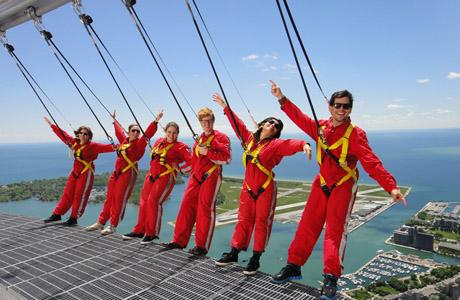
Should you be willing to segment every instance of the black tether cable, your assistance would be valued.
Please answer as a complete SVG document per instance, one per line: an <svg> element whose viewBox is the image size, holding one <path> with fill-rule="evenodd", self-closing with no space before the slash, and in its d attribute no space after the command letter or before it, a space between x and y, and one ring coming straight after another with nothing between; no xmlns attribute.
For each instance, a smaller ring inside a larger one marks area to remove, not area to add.
<svg viewBox="0 0 460 300"><path fill-rule="evenodd" d="M18 58L14 52L14 48L11 44L5 43L4 42L4 46L10 55L23 76L24 77L42 105L56 126L59 130L64 139L65 135L63 131L55 119L35 88L30 80L27 76L26 72L41 91L41 88L27 69L22 63L20 59ZM66 141L66 145L70 148L72 148L72 145Z"/></svg>
<svg viewBox="0 0 460 300"><path fill-rule="evenodd" d="M301 47L303 53L306 59L312 74L317 84L317 85L326 101L328 101L328 99L323 90L314 70L313 66L310 60L300 35L288 4L287 0L283 0L288 15L293 28L296 34L297 39Z"/></svg>
<svg viewBox="0 0 460 300"><path fill-rule="evenodd" d="M193 21L198 34L199 34L200 39L214 74L219 86L222 93L222 95L230 112L231 117L233 122L235 125L236 132L239 139L244 150L245 148L246 150L246 145L241 133L236 122L236 120L233 112L226 97L225 92L221 83L218 75L204 40L201 32L197 23L193 12L189 2L188 0L185 0L187 6L191 15Z"/></svg>
<svg viewBox="0 0 460 300"><path fill-rule="evenodd" d="M195 0L191 0L195 8L208 35L212 44L213 44L215 50L227 74L231 81L233 86L237 93L240 99L244 105L247 111L255 126L257 127L258 124L252 114L250 110L242 96L231 75L213 39L211 34L199 9L197 5Z"/></svg>
<svg viewBox="0 0 460 300"><path fill-rule="evenodd" d="M144 137L146 137L145 133L131 107L118 82L115 77L105 58L92 34L96 31L94 29L91 25L92 21L93 21L91 17L90 16L85 14L80 14L80 18L83 24L95 47L110 75L124 101L128 107L134 119L142 133Z"/></svg>
<svg viewBox="0 0 460 300"><path fill-rule="evenodd" d="M141 21L137 18L132 6L135 4L136 0L126 0L122 3L124 3L128 11L132 18L134 23L144 42L159 71L169 90L171 94L182 114L195 140L198 140L198 136L193 129L175 94L170 85L169 82L164 73L149 44L148 43L144 33L142 32L141 27Z"/></svg>
<svg viewBox="0 0 460 300"><path fill-rule="evenodd" d="M316 122L318 136L321 138L323 143L327 145L326 141L322 133L322 130L320 125L309 93L299 62L293 43L286 23L285 18L280 5L279 0L276 1L279 11L283 24L285 31L287 35L292 52L297 66L306 95L314 118L315 124ZM325 150L326 155L327 154L335 161L339 164L338 158L333 155L329 150Z"/></svg>
<svg viewBox="0 0 460 300"><path fill-rule="evenodd" d="M182 90L172 74L163 59L159 52L152 41L149 34L143 25L143 24L138 16L137 12L135 11L134 7L131 7L132 10L134 15L138 21L140 26L151 45L158 57L158 58L164 67L174 84L177 89L188 105L193 114L198 118L196 111L192 106L190 102Z"/></svg>
<svg viewBox="0 0 460 300"><path fill-rule="evenodd" d="M53 52L54 55L65 72L77 90L82 99L85 103L103 130L106 136L110 143L114 145L113 138L109 135L107 131L97 116L85 97L65 66L61 60L58 54L58 52L70 67L71 65L56 45L52 39L52 34L45 30L41 30L40 32L43 37L45 41ZM75 72L75 68L71 67L74 72Z"/></svg>

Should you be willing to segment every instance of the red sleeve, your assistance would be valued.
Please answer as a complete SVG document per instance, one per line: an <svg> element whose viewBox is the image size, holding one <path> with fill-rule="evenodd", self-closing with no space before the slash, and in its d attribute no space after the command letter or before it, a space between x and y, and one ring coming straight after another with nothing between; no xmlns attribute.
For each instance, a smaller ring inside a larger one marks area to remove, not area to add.
<svg viewBox="0 0 460 300"><path fill-rule="evenodd" d="M241 134L243 139L242 143L248 143L248 141L252 134L247 128L243 121L237 116L235 112L231 111L228 107L228 106L224 108L224 113L227 117L232 127L236 134L238 139L240 139L240 138L239 134L240 133ZM237 129L234 123L234 119L235 119L237 125ZM233 112L233 116L232 118L232 114ZM238 134L238 130L239 130L239 133Z"/></svg>
<svg viewBox="0 0 460 300"><path fill-rule="evenodd" d="M57 125L52 124L51 127L53 131L58 137L61 141L63 141L66 145L70 145L75 142L75 138L69 135L68 133L61 129L56 126Z"/></svg>
<svg viewBox="0 0 460 300"><path fill-rule="evenodd" d="M154 121L150 123L145 132L145 136L140 138L145 140L145 138L150 139L154 136L156 132L158 127L158 123Z"/></svg>
<svg viewBox="0 0 460 300"><path fill-rule="evenodd" d="M281 108L290 119L302 130L309 135L312 139L316 141L318 137L317 131L317 127L315 121L305 114L293 103L289 99L285 99L280 101L281 105Z"/></svg>
<svg viewBox="0 0 460 300"><path fill-rule="evenodd" d="M379 184L385 191L389 192L393 189L397 188L397 184L395 179L384 167L380 160L373 151L369 145L366 135L364 131L360 129L355 127L357 131L357 139L356 143L358 148L357 155L360 162L364 169L369 175L371 177L379 183Z"/></svg>
<svg viewBox="0 0 460 300"><path fill-rule="evenodd" d="M277 146L276 150L278 155L283 156L290 156L303 151L303 148L306 143L305 141L296 139L286 139L288 140L277 139Z"/></svg>
<svg viewBox="0 0 460 300"><path fill-rule="evenodd" d="M191 172L192 164L192 153L189 147L185 144L181 143L179 150L180 155L182 160L182 161L186 162L180 167L180 171L183 173L187 173Z"/></svg>
<svg viewBox="0 0 460 300"><path fill-rule="evenodd" d="M94 149L95 153L103 153L114 152L115 150L114 146L111 144L104 144L91 142L92 146Z"/></svg>
<svg viewBox="0 0 460 300"><path fill-rule="evenodd" d="M119 142L119 143L123 143L126 139L126 135L120 123L119 123L116 119L113 124L114 124L115 134Z"/></svg>
<svg viewBox="0 0 460 300"><path fill-rule="evenodd" d="M229 137L224 134L220 133L215 135L216 136L212 143L212 147L208 150L207 157L214 162L214 163L224 165L222 164L227 164L230 162L231 158L231 150Z"/></svg>

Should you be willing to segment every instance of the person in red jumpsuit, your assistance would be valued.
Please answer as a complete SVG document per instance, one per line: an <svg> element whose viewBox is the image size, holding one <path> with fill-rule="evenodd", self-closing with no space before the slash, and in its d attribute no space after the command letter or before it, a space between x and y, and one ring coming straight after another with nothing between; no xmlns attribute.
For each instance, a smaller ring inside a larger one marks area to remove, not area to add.
<svg viewBox="0 0 460 300"><path fill-rule="evenodd" d="M101 230L101 235L106 235L114 233L120 221L123 219L126 206L137 178L138 168L138 162L145 153L145 149L149 139L156 133L158 122L164 114L161 112L145 131L145 135L140 137L140 127L136 124L131 124L128 128L128 137L125 132L113 114L115 133L120 144L117 149L118 157L115 163L115 169L110 178L108 183L106 199L97 222L85 228L86 231ZM109 219L111 224L105 228L103 227Z"/></svg>
<svg viewBox="0 0 460 300"><path fill-rule="evenodd" d="M350 119L353 103L352 94L347 90L336 92L332 95L329 101L329 110L331 117L325 120L319 120L323 137L319 136L315 121L303 113L299 108L283 95L279 87L272 81L272 93L279 101L281 108L295 124L317 142L317 158L320 169L312 184L311 191L293 241L289 247L287 265L277 274L273 276L273 282L282 283L288 280L301 278L301 272L300 267L305 264L325 224L324 246L324 278L321 299L336 299L337 281L343 270L343 261L347 237L347 226L357 192L357 182L359 175L356 166L359 160L365 171L383 187L390 194L394 201L407 203L399 190L395 179L384 167L381 161L374 153L370 147L364 130L352 124Z"/></svg>
<svg viewBox="0 0 460 300"><path fill-rule="evenodd" d="M182 249L186 247L189 241L194 226L196 223L195 238L195 247L188 251L195 255L206 255L210 247L214 231L216 214L215 210L217 197L222 181L222 165L228 164L231 159L231 155L230 142L228 136L214 129L215 116L212 110L208 108L204 108L198 111L198 116L203 132L195 143L192 150L192 169L190 178L184 194L176 221L173 240L169 243L162 244L167 248L171 249L178 248Z"/></svg>
<svg viewBox="0 0 460 300"><path fill-rule="evenodd" d="M133 238L143 238L140 244L148 244L159 238L162 216L162 209L163 203L167 200L175 185L178 172L187 173L191 171L191 151L187 145L177 140L179 132L179 127L177 123L173 122L169 122L165 128L165 137L157 139L150 153L151 159L150 166L150 170L146 175L140 197L139 206L138 222L130 233L123 235L123 240L130 240ZM186 163L179 167L182 162Z"/></svg>
<svg viewBox="0 0 460 300"><path fill-rule="evenodd" d="M269 117L260 122L257 129L254 133L250 132L242 121L235 113L231 111L219 94L213 94L214 100L223 110L234 130L244 145L243 164L246 169L240 196L240 205L238 211L238 219L231 242L231 251L223 254L221 258L215 262L217 266L224 266L238 262L239 251L248 249L252 234L254 230L254 237L253 254L243 273L247 275L255 275L260 266L259 260L268 243L271 232L277 198L277 185L274 179L275 175L272 170L286 156L290 156L302 151L308 154L309 159L311 159L311 149L309 144L303 140L293 139L283 140L279 138L283 127L282 121L273 117Z"/></svg>
<svg viewBox="0 0 460 300"><path fill-rule="evenodd" d="M62 225L69 226L73 226L77 225L77 220L83 215L93 186L95 166L94 163L100 153L115 152L114 146L110 144L103 144L92 142L93 133L89 127L81 125L75 133L77 137L71 137L68 133L54 125L48 118L44 117L45 122L50 126L55 134L72 150L74 157L74 164L65 186L64 191L51 216L43 221L46 223L60 221L62 215L66 214L69 209L72 208L69 219Z"/></svg>

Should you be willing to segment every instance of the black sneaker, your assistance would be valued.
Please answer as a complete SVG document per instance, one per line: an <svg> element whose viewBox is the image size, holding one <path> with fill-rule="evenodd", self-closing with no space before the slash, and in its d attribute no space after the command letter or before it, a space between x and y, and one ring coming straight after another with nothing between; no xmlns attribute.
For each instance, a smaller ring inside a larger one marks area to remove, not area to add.
<svg viewBox="0 0 460 300"><path fill-rule="evenodd" d="M256 274L260 266L259 259L259 257L252 256L250 260L245 269L243 272L244 275L251 276Z"/></svg>
<svg viewBox="0 0 460 300"><path fill-rule="evenodd" d="M165 248L170 250L175 249L181 249L185 248L183 247L178 244L174 242L171 242L167 243L161 243L161 245L165 247Z"/></svg>
<svg viewBox="0 0 460 300"><path fill-rule="evenodd" d="M157 237L159 236L146 236L148 235L144 236L141 242L139 243L143 245L154 243L153 242L154 240L159 238Z"/></svg>
<svg viewBox="0 0 460 300"><path fill-rule="evenodd" d="M130 240L134 238L142 238L144 237L144 233L139 233L132 232L128 233L124 235L122 235L122 239L125 240Z"/></svg>
<svg viewBox="0 0 460 300"><path fill-rule="evenodd" d="M77 219L70 217L67 221L62 223L63 226L74 226L78 225L77 220Z"/></svg>
<svg viewBox="0 0 460 300"><path fill-rule="evenodd" d="M61 220L61 216L56 214L52 214L51 216L44 220L43 219L44 223L47 223L59 221Z"/></svg>
<svg viewBox="0 0 460 300"><path fill-rule="evenodd" d="M322 286L320 299L329 300L335 300L336 298L337 288L337 284L338 278L331 274L324 274L323 286Z"/></svg>
<svg viewBox="0 0 460 300"><path fill-rule="evenodd" d="M237 248L232 248L230 252L223 253L221 258L215 262L216 266L225 266L239 262L238 261L238 256L239 250L235 249Z"/></svg>
<svg viewBox="0 0 460 300"><path fill-rule="evenodd" d="M208 251L206 249L198 247L193 247L195 248L189 249L188 253L192 254L196 256L204 256L206 255Z"/></svg>
<svg viewBox="0 0 460 300"><path fill-rule="evenodd" d="M275 283L279 284L284 283L290 280L298 280L302 279L301 270L300 266L288 263L285 267L281 269L281 271L273 276L272 277L272 282Z"/></svg>

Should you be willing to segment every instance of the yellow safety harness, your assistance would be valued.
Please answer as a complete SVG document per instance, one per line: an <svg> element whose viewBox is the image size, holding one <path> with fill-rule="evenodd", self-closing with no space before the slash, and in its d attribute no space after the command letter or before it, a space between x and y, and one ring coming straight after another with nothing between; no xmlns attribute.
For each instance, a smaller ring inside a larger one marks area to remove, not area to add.
<svg viewBox="0 0 460 300"><path fill-rule="evenodd" d="M260 162L258 158L261 151L267 143L260 144L252 151L250 150L254 143L254 140L251 140L244 153L243 152L242 161L244 168L246 168L248 160L255 165L262 172L267 175L267 179L265 181L258 189L256 194L249 186L245 181L245 184L250 195L255 201L262 194L269 185L273 179L273 173L263 166Z"/></svg>
<svg viewBox="0 0 460 300"><path fill-rule="evenodd" d="M338 148L338 147L342 146L340 156L338 160L338 163L341 168L347 172L339 181L335 183L329 188L323 176L319 173L321 187L324 193L329 196L333 189L337 186L342 184L351 178L356 181L357 181L356 167L352 169L348 167L346 159L347 157L349 145L349 138L353 130L354 126L350 123L343 137L338 140L330 146L324 143L320 136L318 137L317 148L317 160L320 167L322 163L322 150L327 151L333 150Z"/></svg>
<svg viewBox="0 0 460 300"><path fill-rule="evenodd" d="M76 148L78 144L76 143L75 142L72 146L72 149L74 156L75 159L84 165L84 167L80 173L79 175L84 173L89 170L94 173L94 170L92 164L93 161L85 161L85 160L81 158L81 151L87 146L85 145L84 145L76 150L74 149Z"/></svg>
<svg viewBox="0 0 460 300"><path fill-rule="evenodd" d="M160 165L164 165L167 170L155 176L150 175L150 180L153 182L159 178L168 174L173 173L173 176L175 180L176 178L176 171L179 172L178 168L177 167L173 167L166 162L165 159L168 151L173 147L174 147L175 143L173 143L160 150L159 147L155 147L150 151L150 155L153 161L157 155L158 157L159 155L159 161Z"/></svg>
<svg viewBox="0 0 460 300"><path fill-rule="evenodd" d="M212 173L218 169L219 169L220 165L216 164L214 164L211 168L204 173L200 181L199 179L198 181L201 185ZM204 143L205 147L209 149L211 148L211 143L215 136L214 135L210 135ZM200 154L199 155L198 147L195 148L195 153L198 158ZM203 141L201 136L199 140L199 145L203 145Z"/></svg>
<svg viewBox="0 0 460 300"><path fill-rule="evenodd" d="M127 149L132 145L129 143L125 144L124 144L119 147L118 152L120 154L121 154L125 161L126 161L127 165L126 167L122 169L121 173L124 173L130 169L133 168L134 172L136 173L138 172L137 167L137 161L134 161L134 162L129 159L126 153L126 149Z"/></svg>

